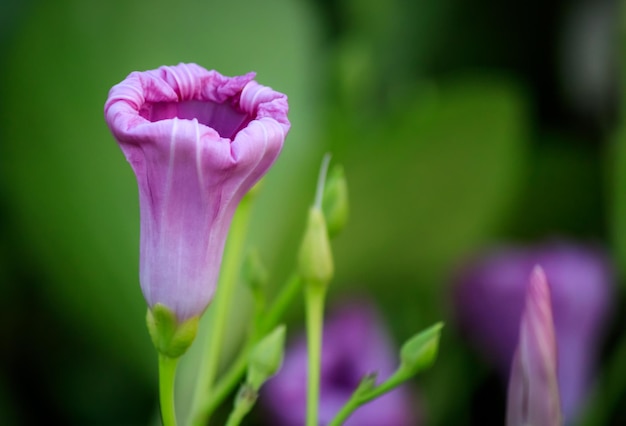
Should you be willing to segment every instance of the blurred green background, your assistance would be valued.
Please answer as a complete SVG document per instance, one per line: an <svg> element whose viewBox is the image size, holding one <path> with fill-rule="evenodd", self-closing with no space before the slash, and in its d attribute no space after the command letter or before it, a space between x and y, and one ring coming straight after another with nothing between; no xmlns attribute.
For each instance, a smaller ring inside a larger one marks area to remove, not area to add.
<svg viewBox="0 0 626 426"><path fill-rule="evenodd" d="M255 70L259 82L289 95L292 129L279 160L266 179L254 211L249 241L259 248L276 284L290 273L322 154L328 150L345 169L350 189L351 217L348 226L335 242L336 277L330 292L331 301L355 292L369 294L378 302L398 343L436 320L450 321L450 274L464 255L496 242L536 242L555 236L604 245L613 254L621 274L626 264L626 133L622 100L623 10L616 0L499 1L423 0L272 0L243 2L136 0L2 0L0 10L0 424L153 424L156 420L156 358L144 324L145 306L138 284L138 200L134 176L104 123L103 106L109 88L132 71L191 61L231 76ZM492 374L450 327L445 330L440 359L431 371L413 383L423 397L429 425L502 424L505 395ZM625 400L626 376L611 378L612 402L595 407L616 425L626 422ZM602 356L610 360L623 337L624 316L619 308ZM246 319L237 317L229 334L234 346ZM289 317L296 330L302 322L301 305L295 303ZM623 291L616 303L624 307Z"/></svg>

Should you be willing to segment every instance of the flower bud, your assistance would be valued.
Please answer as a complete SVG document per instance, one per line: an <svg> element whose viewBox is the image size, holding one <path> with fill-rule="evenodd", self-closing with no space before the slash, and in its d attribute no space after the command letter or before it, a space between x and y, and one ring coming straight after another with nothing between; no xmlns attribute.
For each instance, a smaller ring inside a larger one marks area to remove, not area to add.
<svg viewBox="0 0 626 426"><path fill-rule="evenodd" d="M415 374L420 371L431 366L434 362L437 356L440 333L444 323L437 323L406 341L402 347L400 353L401 364L400 369L410 375Z"/></svg>
<svg viewBox="0 0 626 426"><path fill-rule="evenodd" d="M320 209L314 206L309 211L307 227L302 242L300 249L298 263L298 272L307 284L312 284L326 286L332 278L334 271L333 261L326 223L324 215Z"/></svg>
<svg viewBox="0 0 626 426"><path fill-rule="evenodd" d="M469 340L499 372L503 379L508 378L511 364L518 342L520 326L528 285L529 274L537 263L543 267L549 285L556 339L558 348L559 383L562 408L567 425L576 420L592 387L592 380L596 373L598 357L614 305L615 272L609 256L604 249L565 241L559 241L529 246L500 246L475 255L458 270L456 277L455 306L458 323Z"/></svg>
<svg viewBox="0 0 626 426"><path fill-rule="evenodd" d="M268 335L255 345L250 355L249 360L247 376L247 383L257 392L262 384L278 372L282 364L284 351L285 333L285 325L279 325Z"/></svg>
<svg viewBox="0 0 626 426"><path fill-rule="evenodd" d="M531 275L526 297L525 306L520 325L518 345L512 364L508 392L507 415L506 426L522 426L526 425L547 426L558 426L563 424L557 373L557 348L549 286L542 267L536 266Z"/></svg>
<svg viewBox="0 0 626 426"><path fill-rule="evenodd" d="M339 234L344 228L349 215L348 190L343 168L341 165L335 165L331 171L326 183L323 194L322 209L326 220L329 237L332 238Z"/></svg>
<svg viewBox="0 0 626 426"><path fill-rule="evenodd" d="M287 96L255 82L253 73L235 77L227 77L194 64L181 64L144 72L135 72L111 89L105 107L106 122L135 173L139 189L140 223L140 255L139 280L147 304L152 309L159 303L174 311L179 322L203 314L215 292L225 244L233 216L242 198L266 173L279 155L289 129Z"/></svg>
<svg viewBox="0 0 626 426"><path fill-rule="evenodd" d="M179 323L174 312L158 302L154 307L148 309L146 320L148 329L154 345L158 352L170 358L177 358L184 354L195 338L197 331L199 317L196 316Z"/></svg>

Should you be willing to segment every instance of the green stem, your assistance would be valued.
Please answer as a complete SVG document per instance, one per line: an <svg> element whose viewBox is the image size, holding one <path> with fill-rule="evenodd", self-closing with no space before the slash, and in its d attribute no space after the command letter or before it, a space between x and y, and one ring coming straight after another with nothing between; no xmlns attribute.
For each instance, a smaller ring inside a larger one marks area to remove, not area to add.
<svg viewBox="0 0 626 426"><path fill-rule="evenodd" d="M396 371L389 379L360 397L360 405L362 405L373 400L397 387L404 382L410 378L411 378L411 374L405 374L401 371Z"/></svg>
<svg viewBox="0 0 626 426"><path fill-rule="evenodd" d="M345 423L345 422L349 417L361 404L359 399L356 393L351 396L351 397L341 409L335 416L329 425L330 426L340 426Z"/></svg>
<svg viewBox="0 0 626 426"><path fill-rule="evenodd" d="M226 426L238 426L246 415L253 407L257 398L257 392L248 385L243 385L236 398L234 406L227 421Z"/></svg>
<svg viewBox="0 0 626 426"><path fill-rule="evenodd" d="M243 199L235 213L224 253L221 272L212 308L209 334L205 337L205 344L202 354L200 367L192 404L191 412L189 417L191 424L200 426L207 425L210 414L207 409L211 403L212 387L218 370L220 351L222 350L228 313L235 291L250 213L251 202L250 195L246 195Z"/></svg>
<svg viewBox="0 0 626 426"><path fill-rule="evenodd" d="M176 369L179 358L171 358L161 354L159 354L159 388L160 402L162 422L163 426L176 426L177 422L175 412L174 393L174 389Z"/></svg>
<svg viewBox="0 0 626 426"><path fill-rule="evenodd" d="M236 426L240 425L241 422L247 413L249 411L245 410L239 409L236 407L230 414L227 421L226 426Z"/></svg>
<svg viewBox="0 0 626 426"><path fill-rule="evenodd" d="M330 426L339 426L343 424L357 408L390 391L411 377L412 376L401 371L396 371L391 377L380 385L364 393L355 392L348 401L335 416L329 425Z"/></svg>
<svg viewBox="0 0 626 426"><path fill-rule="evenodd" d="M322 337L324 302L326 290L326 286L312 284L314 285L307 285L305 290L306 306L306 317L308 356L308 378L307 401L307 417L306 426L318 426L318 413L320 386L320 375L321 355Z"/></svg>

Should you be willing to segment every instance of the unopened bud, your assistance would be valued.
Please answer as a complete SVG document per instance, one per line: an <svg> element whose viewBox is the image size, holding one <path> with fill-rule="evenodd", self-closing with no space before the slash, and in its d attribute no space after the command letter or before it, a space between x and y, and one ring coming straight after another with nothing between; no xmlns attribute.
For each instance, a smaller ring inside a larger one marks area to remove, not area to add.
<svg viewBox="0 0 626 426"><path fill-rule="evenodd" d="M262 384L278 372L282 364L284 352L285 332L285 325L280 325L255 345L250 354L249 359L247 377L247 382L254 390L258 391Z"/></svg>
<svg viewBox="0 0 626 426"><path fill-rule="evenodd" d="M332 278L334 271L333 259L325 219L321 210L316 207L312 207L309 211L307 226L300 249L298 261L298 271L303 280L308 284L321 285L327 285Z"/></svg>
<svg viewBox="0 0 626 426"><path fill-rule="evenodd" d="M408 375L412 375L431 366L434 362L437 356L440 333L444 323L438 323L412 337L402 346L400 354L401 362L400 368Z"/></svg>

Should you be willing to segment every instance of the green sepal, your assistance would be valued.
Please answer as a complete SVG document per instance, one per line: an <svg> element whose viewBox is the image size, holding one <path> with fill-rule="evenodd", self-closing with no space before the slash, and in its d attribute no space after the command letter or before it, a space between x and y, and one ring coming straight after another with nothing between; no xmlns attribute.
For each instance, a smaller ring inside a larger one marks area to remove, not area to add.
<svg viewBox="0 0 626 426"><path fill-rule="evenodd" d="M275 328L272 332L267 335L254 346L248 358L247 382L254 390L258 391L263 384L266 381L278 372L282 364L284 352L284 347L286 330L285 326L281 324Z"/></svg>
<svg viewBox="0 0 626 426"><path fill-rule="evenodd" d="M440 336L440 332L444 324L439 322L414 336L404 343L401 349L400 354L401 364L398 370L407 375L413 375L420 371L429 367L433 364L436 358L438 350Z"/></svg>
<svg viewBox="0 0 626 426"><path fill-rule="evenodd" d="M330 281L334 273L334 267L329 237L323 212L318 207L312 207L309 211L307 226L300 248L298 260L298 272L307 285L312 284L326 286Z"/></svg>
<svg viewBox="0 0 626 426"><path fill-rule="evenodd" d="M146 319L147 327L155 347L159 353L170 358L177 358L184 354L195 339L198 327L199 317L193 317L181 323L179 323L174 312L162 304L158 303L148 309Z"/></svg>
<svg viewBox="0 0 626 426"><path fill-rule="evenodd" d="M333 238L341 232L345 226L347 222L349 214L348 189L342 165L335 165L330 172L324 188L322 203L322 208L325 218L329 237Z"/></svg>

